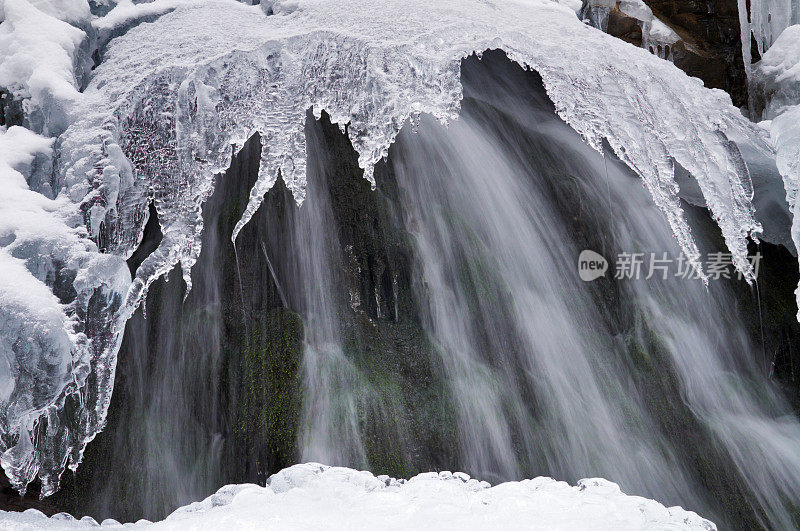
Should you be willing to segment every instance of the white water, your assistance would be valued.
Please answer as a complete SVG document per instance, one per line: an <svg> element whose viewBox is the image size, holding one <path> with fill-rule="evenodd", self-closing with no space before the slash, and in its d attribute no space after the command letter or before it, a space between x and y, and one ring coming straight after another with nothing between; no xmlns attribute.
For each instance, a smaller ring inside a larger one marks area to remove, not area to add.
<svg viewBox="0 0 800 531"><path fill-rule="evenodd" d="M304 349L304 380L305 384L303 432L300 441L302 461L315 461L334 464L351 464L360 468L368 465L359 429L357 404L360 379L356 368L344 354L337 310L340 305L336 296L335 277L332 273L338 258L335 253L338 241L326 187L325 164L319 161L326 156L315 137L319 132L314 128L309 128L312 136L308 152L319 164L312 164L313 171L321 172L310 193L313 197L313 205L299 209L294 224L292 250L297 253L298 272L291 277L300 279L296 291L307 319Z"/></svg>
<svg viewBox="0 0 800 531"><path fill-rule="evenodd" d="M606 234L593 236L604 247L594 249L612 260L618 252L666 252L677 258L679 251L660 214L639 183L617 163L604 160L586 148L579 138L547 110L548 104L518 97L519 88L500 71L480 79L482 105L466 105L461 119L446 129L430 120L423 120L416 134L403 134L391 155L406 212L404 223L415 239L417 293L424 325L443 355L443 364L458 406L460 450L466 470L486 478L515 478L525 469L567 480L597 474L618 482L628 491L683 505L728 523L736 521L720 496L733 505L751 504L752 516L788 528L800 488L800 424L767 379L759 348L749 341L732 298L722 285L712 285L709 293L699 281L679 279L622 280L614 288L589 286L577 277L576 263L582 237L570 231L570 221L553 198L572 179L585 218ZM617 289L618 303L609 305L602 289ZM714 472L703 471L704 460Z"/></svg>

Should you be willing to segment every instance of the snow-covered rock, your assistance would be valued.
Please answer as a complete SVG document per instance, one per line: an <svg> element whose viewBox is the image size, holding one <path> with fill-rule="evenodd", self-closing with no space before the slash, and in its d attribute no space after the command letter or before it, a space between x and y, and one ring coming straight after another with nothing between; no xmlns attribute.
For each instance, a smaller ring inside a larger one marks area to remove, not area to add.
<svg viewBox="0 0 800 531"><path fill-rule="evenodd" d="M30 4L48 15L78 27L84 26L89 22L91 13L89 3L85 0L27 0ZM6 2L11 2L14 0L6 0Z"/></svg>
<svg viewBox="0 0 800 531"><path fill-rule="evenodd" d="M746 74L750 79L752 72L751 58L753 55L752 44L755 43L758 54L762 57L783 33L785 29L793 25L800 24L800 0L737 0L741 35L740 39L741 43ZM751 90L750 98L754 96Z"/></svg>
<svg viewBox="0 0 800 531"><path fill-rule="evenodd" d="M53 141L14 125L10 129L0 128L0 453L0 463L13 484L21 490L38 474L43 482L43 490L47 495L57 488L59 476L69 457L72 466L77 466L86 439L91 437L102 427L113 383L113 367L105 360L118 346L122 329L113 325L131 277L121 257L99 253L96 244L89 238L81 217L75 220L72 202L63 198L51 199L50 162ZM36 183L40 191L31 190L29 183Z"/></svg>
<svg viewBox="0 0 800 531"><path fill-rule="evenodd" d="M421 474L407 481L350 469L309 463L290 467L271 477L266 488L250 484L226 486L204 500L178 509L163 521L153 523L142 521L125 527L161 529L347 529L533 529L549 530L572 529L624 530L660 529L713 530L717 526L692 512L678 507L667 508L655 501L622 493L616 484L600 478L582 479L576 486L544 477L492 486L462 473L432 472ZM22 513L0 513L0 530L71 529L93 527L93 521L73 519L64 513L48 518L34 509ZM113 526L114 522L106 521L104 525Z"/></svg>
<svg viewBox="0 0 800 531"><path fill-rule="evenodd" d="M152 20L174 9L181 3L187 0L154 0L144 3L135 3L131 0L121 0L113 6L109 6L109 12L103 16L95 19L92 23L98 34L97 49L102 49L113 37L123 34L134 25Z"/></svg>
<svg viewBox="0 0 800 531"><path fill-rule="evenodd" d="M800 189L800 23L785 29L764 54L761 61L754 66L751 82L756 89L756 93L763 98L763 118L768 121L764 125L769 128L772 140L776 149L776 162L784 181L787 202L793 218L792 227L792 238L796 247L800 250L800 206L797 196ZM800 309L800 285L796 291Z"/></svg>
<svg viewBox="0 0 800 531"><path fill-rule="evenodd" d="M0 7L5 17L0 27L0 86L23 106L25 118L24 125L49 136L59 135L74 121L75 113L80 112L80 87L91 67L88 36L84 31L60 19L57 14L69 20L81 21L81 10L69 7L58 2L30 2L26 0L5 0ZM88 18L88 4L84 15Z"/></svg>

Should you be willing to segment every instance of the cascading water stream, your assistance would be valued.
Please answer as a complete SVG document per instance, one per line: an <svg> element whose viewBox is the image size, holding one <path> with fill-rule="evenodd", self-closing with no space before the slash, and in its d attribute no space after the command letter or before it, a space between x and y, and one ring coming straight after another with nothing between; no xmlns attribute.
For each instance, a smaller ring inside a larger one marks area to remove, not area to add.
<svg viewBox="0 0 800 531"><path fill-rule="evenodd" d="M307 320L304 342L304 431L300 441L302 460L360 467L368 466L358 422L357 403L360 380L357 369L344 352L338 313L341 304L335 288L338 239L329 202L325 176L320 174L308 191L308 203L299 209L293 222L293 249L297 254L297 278L306 280L295 283L295 291ZM312 140L317 131L311 130L309 146L310 158L318 162L325 153L317 150L320 142ZM326 165L311 163L311 172L324 172Z"/></svg>
<svg viewBox="0 0 800 531"><path fill-rule="evenodd" d="M602 476L619 483L624 491L697 511L722 525L791 524L800 488L800 423L761 369L760 350L745 331L733 281L712 281L708 291L698 279L614 279L613 261L620 252L678 256L679 249L666 222L637 178L617 160L604 160L556 116L536 73L523 71L497 51L462 62L464 96L461 118L446 128L427 118L402 130L386 161L376 168L377 191L357 173L357 156L344 135L327 121L307 121L308 185L306 201L298 208L280 179L232 246L229 239L258 172L259 142L251 138L204 207L203 250L192 272L193 289L186 300L178 271L149 290L147 321L138 312L128 324L108 429L90 446L76 480L105 485L104 495L79 513L123 519L161 518L174 508L209 494L224 483L262 481L285 465L312 460L403 476L430 469L461 469L489 482L544 475L573 482L584 477ZM606 276L590 283L579 279L576 262L581 249L592 249L613 262ZM113 462L116 477L90 472L97 462ZM699 240L708 250L720 249L718 233Z"/></svg>
<svg viewBox="0 0 800 531"><path fill-rule="evenodd" d="M534 102L508 71L490 68L485 73L464 71L466 101L459 121L446 128L424 119L416 134L403 135L392 155L408 229L415 237L417 290L426 329L439 346L458 409L462 458L466 469L484 477L516 478L522 470L572 480L597 474L619 482L625 490L705 511L721 522L734 522L719 493L729 497L730 508L746 500L754 510L745 518L791 527L800 487L800 424L756 362L760 350L750 343L727 287L713 285L708 293L698 280L654 277L616 281L618 302L611 313L602 293L579 280L575 261L587 237L571 233L563 201L581 201L573 211L592 219L604 236L594 235L608 259L622 252L678 258L679 252L662 218L637 182L618 164L608 165L550 112L548 101ZM614 205L613 220L607 218L606 192ZM667 385L647 383L642 377L666 379ZM700 444L690 451L683 438L691 438ZM574 191L564 193L572 178ZM626 313L634 325L625 327Z"/></svg>
<svg viewBox="0 0 800 531"><path fill-rule="evenodd" d="M514 145L515 131L501 131L498 138L473 117L466 114L446 131L426 121L416 134L405 137L394 161L407 212L406 222L416 236L419 299L425 306L426 328L440 346L459 409L460 440L467 469L485 478L504 479L520 477L523 468L569 478L603 474L638 492L645 491L644 463L662 498L675 499L689 487L674 452L652 435L658 431L636 395L629 393L630 375L614 366L617 341L577 274L575 261L580 250L551 199L547 181L553 172L547 159L556 156L581 156L584 149L578 138L563 136L550 148ZM558 125L542 113L524 124L558 133ZM643 424L632 427L628 412L635 412ZM585 198L600 205L603 195Z"/></svg>

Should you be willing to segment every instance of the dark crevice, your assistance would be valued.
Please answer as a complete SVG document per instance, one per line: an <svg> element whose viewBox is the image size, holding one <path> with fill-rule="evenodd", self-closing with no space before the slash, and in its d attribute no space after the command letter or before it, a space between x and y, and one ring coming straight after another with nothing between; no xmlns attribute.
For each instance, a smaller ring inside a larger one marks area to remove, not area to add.
<svg viewBox="0 0 800 531"><path fill-rule="evenodd" d="M17 125L23 126L25 119L21 100L16 100L10 92L0 89L0 126L4 126L9 127Z"/></svg>
<svg viewBox="0 0 800 531"><path fill-rule="evenodd" d="M159 245L163 237L160 226L156 209L152 200L149 205L149 213L147 222L144 228L142 239L139 245L127 261L128 266L132 277L135 276L136 271L142 263Z"/></svg>
<svg viewBox="0 0 800 531"><path fill-rule="evenodd" d="M751 46L751 64L757 63L761 60L761 56L759 51L759 47L754 35L750 32Z"/></svg>

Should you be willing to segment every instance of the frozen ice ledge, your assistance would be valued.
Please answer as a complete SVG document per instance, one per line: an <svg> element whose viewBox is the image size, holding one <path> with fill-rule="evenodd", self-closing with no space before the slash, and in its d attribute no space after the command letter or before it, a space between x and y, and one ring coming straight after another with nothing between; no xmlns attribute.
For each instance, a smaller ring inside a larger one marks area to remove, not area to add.
<svg viewBox="0 0 800 531"><path fill-rule="evenodd" d="M5 172L22 193L39 197L40 230L24 230L17 214L29 208L23 201L3 201L0 259L26 281L2 283L0 313L0 365L11 377L0 380L0 463L20 491L38 474L46 495L54 491L65 466L78 467L84 446L103 426L113 384L120 335L126 321L156 278L180 263L187 286L191 287L190 271L200 251L201 205L213 190L215 176L228 167L232 153L257 131L263 140L261 168L244 215L231 237L246 223L280 173L298 202L304 200L306 154L303 128L307 109L326 112L347 131L367 180L405 122L427 112L443 122L457 119L461 96L460 61L470 54L500 48L515 62L538 71L559 115L599 151L606 144L640 176L686 254L700 270L699 254L678 199L674 168L678 164L693 175L740 271L753 279L746 253L747 238L761 229L753 216L752 185L739 145L775 158L764 132L744 119L725 92L707 89L671 64L581 23L571 9L548 1L411 0L271 1L255 7L224 0L197 2L162 0L136 6L127 1L102 19L92 16L84 0L6 0L0 32L0 80L23 111L23 125L56 141L35 149L54 165L49 179L25 160ZM141 240L150 201L155 205L163 237L158 249L146 258L129 282L122 259L129 257ZM40 315L27 298L26 284L37 285L53 314ZM102 62L90 73L87 54L102 45Z"/></svg>
<svg viewBox="0 0 800 531"><path fill-rule="evenodd" d="M308 463L290 467L270 477L266 487L249 484L225 486L205 500L179 508L164 520L156 523L141 520L124 528L193 529L411 529L587 529L628 530L659 529L716 530L713 523L679 507L667 508L653 500L623 494L615 483L599 478L583 479L575 486L544 477L490 486L463 473L431 472L418 475L406 481L345 468ZM0 513L0 529L28 530L45 529L72 529L96 527L98 523L88 516L78 520L63 512L48 519L38 510L30 509L23 513ZM102 522L103 527L123 527L117 522L110 519Z"/></svg>

